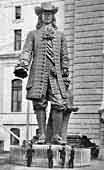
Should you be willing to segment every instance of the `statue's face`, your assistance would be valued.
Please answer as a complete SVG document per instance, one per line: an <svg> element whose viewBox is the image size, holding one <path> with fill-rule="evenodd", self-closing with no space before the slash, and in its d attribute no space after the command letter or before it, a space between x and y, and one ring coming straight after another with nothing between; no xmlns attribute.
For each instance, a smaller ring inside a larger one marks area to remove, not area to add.
<svg viewBox="0 0 104 170"><path fill-rule="evenodd" d="M42 20L44 24L50 24L52 21L53 16L52 12L48 12L44 11L42 14Z"/></svg>

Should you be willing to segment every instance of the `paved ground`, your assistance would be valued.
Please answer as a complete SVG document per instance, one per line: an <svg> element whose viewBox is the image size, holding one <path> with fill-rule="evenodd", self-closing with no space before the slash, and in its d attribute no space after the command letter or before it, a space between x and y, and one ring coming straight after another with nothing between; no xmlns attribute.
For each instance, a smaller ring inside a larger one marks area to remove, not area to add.
<svg viewBox="0 0 104 170"><path fill-rule="evenodd" d="M7 164L3 164L1 165L0 166L0 170L47 170L45 169L49 170L49 168L43 168L29 167L30 168L23 166L11 165ZM104 161L94 160L95 161L91 161L91 165L87 167L82 167L72 169L74 170L104 170ZM62 169L60 168L54 168L52 169L58 170ZM61 168L64 170L69 170L69 168ZM72 170L71 167L70 170Z"/></svg>

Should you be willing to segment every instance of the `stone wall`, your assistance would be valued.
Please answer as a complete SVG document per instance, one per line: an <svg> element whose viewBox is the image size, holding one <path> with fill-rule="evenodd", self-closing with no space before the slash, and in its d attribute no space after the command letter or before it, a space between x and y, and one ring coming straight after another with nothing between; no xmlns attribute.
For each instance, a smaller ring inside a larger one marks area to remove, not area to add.
<svg viewBox="0 0 104 170"><path fill-rule="evenodd" d="M103 13L104 7L104 1L102 0L65 0L65 33L67 38L69 50L71 55L71 68L72 78L73 100L73 104L79 106L80 108L77 114L72 114L71 116L71 120L70 120L68 132L71 133L78 133L85 134L89 137L93 138L94 141L98 143L100 142L100 116L98 113L102 98L103 78L103 68L102 61L103 39L103 25L104 27L103 21L104 11Z"/></svg>

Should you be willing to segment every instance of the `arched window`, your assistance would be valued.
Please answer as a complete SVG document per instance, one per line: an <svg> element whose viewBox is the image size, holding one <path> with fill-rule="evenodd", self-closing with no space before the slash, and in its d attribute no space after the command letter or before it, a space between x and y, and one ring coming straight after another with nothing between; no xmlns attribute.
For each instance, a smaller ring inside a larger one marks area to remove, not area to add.
<svg viewBox="0 0 104 170"><path fill-rule="evenodd" d="M18 79L14 79L13 81L12 79L12 96L11 100L12 98L11 103L11 111L14 112L21 112L22 104L22 80Z"/></svg>
<svg viewBox="0 0 104 170"><path fill-rule="evenodd" d="M13 145L19 145L19 140L17 139L11 134L10 137L10 144ZM16 128L11 128L11 130L16 136L20 137L20 129Z"/></svg>

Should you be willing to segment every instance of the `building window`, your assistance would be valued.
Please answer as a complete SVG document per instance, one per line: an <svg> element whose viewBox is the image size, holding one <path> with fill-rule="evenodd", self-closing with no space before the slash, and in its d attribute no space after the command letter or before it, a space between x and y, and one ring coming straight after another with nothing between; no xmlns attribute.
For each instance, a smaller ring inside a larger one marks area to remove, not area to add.
<svg viewBox="0 0 104 170"><path fill-rule="evenodd" d="M14 50L16 51L21 50L21 29L19 30L15 30L14 33L14 42L15 40L14 45Z"/></svg>
<svg viewBox="0 0 104 170"><path fill-rule="evenodd" d="M10 137L10 144L13 145L19 145L19 140L16 138L11 134ZM13 132L16 136L20 137L20 129L16 128L12 128L10 129L12 133Z"/></svg>
<svg viewBox="0 0 104 170"><path fill-rule="evenodd" d="M3 152L4 150L4 140L0 140L0 152Z"/></svg>
<svg viewBox="0 0 104 170"><path fill-rule="evenodd" d="M12 80L12 96L11 107L11 111L14 112L21 112L22 104L22 80L18 79L14 79L16 80Z"/></svg>
<svg viewBox="0 0 104 170"><path fill-rule="evenodd" d="M15 19L21 19L21 6L16 6L15 9Z"/></svg>

